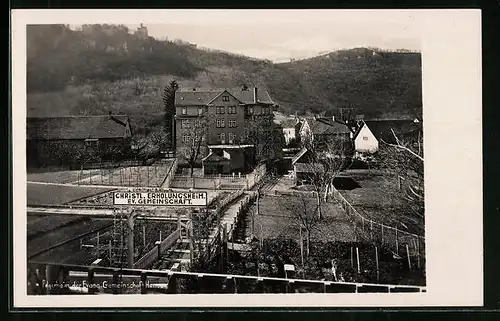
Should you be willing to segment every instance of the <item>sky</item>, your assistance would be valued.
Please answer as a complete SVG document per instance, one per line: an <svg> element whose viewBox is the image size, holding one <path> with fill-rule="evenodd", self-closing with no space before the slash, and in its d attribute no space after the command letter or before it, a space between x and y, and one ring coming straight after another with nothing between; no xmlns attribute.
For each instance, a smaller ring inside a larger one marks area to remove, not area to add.
<svg viewBox="0 0 500 321"><path fill-rule="evenodd" d="M164 16L143 19L139 14L131 24L129 19L116 22L126 24L130 29L135 30L141 21L147 27L150 36L160 39L181 39L204 47L236 53L256 58L267 59L278 62L310 57L320 54L337 50L365 46L387 49L404 49L420 51L419 22L413 11L394 10L270 10L168 10Z"/></svg>

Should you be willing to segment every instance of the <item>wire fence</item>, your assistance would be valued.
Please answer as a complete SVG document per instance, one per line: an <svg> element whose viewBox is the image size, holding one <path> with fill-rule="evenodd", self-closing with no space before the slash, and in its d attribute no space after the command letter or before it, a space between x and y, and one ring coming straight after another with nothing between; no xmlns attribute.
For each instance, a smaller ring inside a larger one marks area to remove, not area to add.
<svg viewBox="0 0 500 321"><path fill-rule="evenodd" d="M156 187L161 187L164 183L175 172L171 169L176 166L176 161L174 160L169 163L157 163L147 166L119 167L103 167L96 169L85 170L81 169L78 175L77 184L80 185L101 185L105 186ZM168 182L170 184L171 177Z"/></svg>
<svg viewBox="0 0 500 321"><path fill-rule="evenodd" d="M346 200L338 190L333 187L331 194L334 200L338 202L347 215L354 229L356 237L358 237L362 240L383 246L391 250L396 257L407 258L409 266L413 266L420 269L425 267L425 238L424 236L411 233L386 225L364 217Z"/></svg>

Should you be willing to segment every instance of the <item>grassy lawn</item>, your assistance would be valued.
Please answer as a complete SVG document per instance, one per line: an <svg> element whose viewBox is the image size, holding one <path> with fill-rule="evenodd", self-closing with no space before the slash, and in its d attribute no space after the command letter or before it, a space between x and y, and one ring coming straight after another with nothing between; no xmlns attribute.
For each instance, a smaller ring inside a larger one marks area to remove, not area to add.
<svg viewBox="0 0 500 321"><path fill-rule="evenodd" d="M27 205L60 205L85 197L101 193L103 193L114 190L110 188L92 187L70 186L46 185L39 184L27 183Z"/></svg>
<svg viewBox="0 0 500 321"><path fill-rule="evenodd" d="M291 211L284 208L283 203L296 201L297 197L291 196L281 196L277 197L271 196L265 196L260 198L260 215L255 215L255 233L259 238L262 230L263 238L276 238L280 236L296 239L300 238L296 217ZM317 226L311 234L312 240L333 241L340 241L347 242L355 239L353 226L349 222L346 215L340 207L340 206L334 203L327 203L322 205L323 220ZM251 208L246 220L246 236L250 235L252 211L254 214L256 210L255 203ZM310 199L313 203L316 199Z"/></svg>
<svg viewBox="0 0 500 321"><path fill-rule="evenodd" d="M423 219L398 210L397 205L397 200L393 199L387 191L397 186L397 182L391 181L379 172L367 170L351 170L345 172L343 176L350 177L354 182L350 188L342 189L342 187L337 187L341 193L361 215L368 219L372 219L378 222L409 232L424 235L424 224Z"/></svg>

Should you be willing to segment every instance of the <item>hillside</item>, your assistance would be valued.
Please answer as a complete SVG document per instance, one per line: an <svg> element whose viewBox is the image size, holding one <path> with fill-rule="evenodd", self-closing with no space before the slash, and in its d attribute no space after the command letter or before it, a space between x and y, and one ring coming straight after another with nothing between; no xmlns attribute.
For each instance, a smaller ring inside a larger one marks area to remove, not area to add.
<svg viewBox="0 0 500 321"><path fill-rule="evenodd" d="M136 131L146 132L160 123L163 111L162 94L163 86L174 78L184 87L202 86L213 87L239 86L243 84L260 86L268 89L274 100L282 106L282 112L303 114L307 112L333 114L341 107L353 107L356 113L372 117L420 116L422 103L421 92L421 68L420 53L382 52L378 50L362 48L340 51L304 60L277 64L271 62L213 50L202 50L191 44L183 42L159 41L147 36L130 32L125 26L101 25L86 26L80 31L72 30L63 25L28 26L27 60L28 116L83 114L101 114L109 111L130 114Z"/></svg>

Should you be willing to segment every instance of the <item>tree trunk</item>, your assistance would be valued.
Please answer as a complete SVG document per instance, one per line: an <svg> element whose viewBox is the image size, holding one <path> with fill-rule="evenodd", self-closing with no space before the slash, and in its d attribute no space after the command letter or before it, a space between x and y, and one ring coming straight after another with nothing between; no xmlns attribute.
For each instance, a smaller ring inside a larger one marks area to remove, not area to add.
<svg viewBox="0 0 500 321"><path fill-rule="evenodd" d="M316 197L317 201L318 211L319 219L322 219L323 218L322 214L321 205L321 199L319 193L319 191L316 192Z"/></svg>
<svg viewBox="0 0 500 321"><path fill-rule="evenodd" d="M330 184L326 184L325 187L325 191L323 197L323 199L325 203L328 202L328 193L330 188Z"/></svg>
<svg viewBox="0 0 500 321"><path fill-rule="evenodd" d="M310 230L307 230L306 241L306 256L308 259L310 252Z"/></svg>

